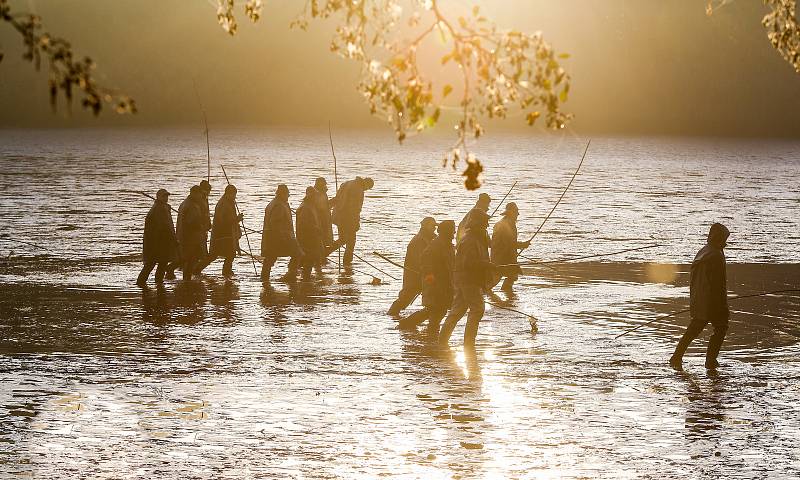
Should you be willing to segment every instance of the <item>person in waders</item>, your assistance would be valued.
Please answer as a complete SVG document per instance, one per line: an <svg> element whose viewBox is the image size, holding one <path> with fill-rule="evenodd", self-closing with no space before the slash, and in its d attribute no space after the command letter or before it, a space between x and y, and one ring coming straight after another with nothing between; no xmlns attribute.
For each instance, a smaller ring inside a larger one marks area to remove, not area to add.
<svg viewBox="0 0 800 480"><path fill-rule="evenodd" d="M360 228L360 216L364 199L364 192L373 188L374 182L370 177L357 177L353 180L347 181L342 184L337 194L330 202L333 206L332 215L332 222L337 225L339 236L337 243L345 246L342 262L346 266L352 264L357 233Z"/></svg>
<svg viewBox="0 0 800 480"><path fill-rule="evenodd" d="M423 253L435 236L437 223L433 217L425 217L421 222L419 231L414 236L408 244L404 261L403 279L402 286L397 299L393 302L388 311L388 315L395 316L399 315L401 311L408 307L421 292L422 288L421 265Z"/></svg>
<svg viewBox="0 0 800 480"><path fill-rule="evenodd" d="M311 269L320 264L324 251L324 233L321 227L318 215L317 206L317 198L320 194L315 187L307 187L305 197L296 211L296 237L303 254L300 260L300 265L302 269L302 276L303 280L309 280L311 276Z"/></svg>
<svg viewBox="0 0 800 480"><path fill-rule="evenodd" d="M323 239L324 252L322 256L314 267L318 274L321 274L322 268L322 264L330 253L336 249L333 233L330 201L328 197L328 185L324 177L317 177L314 186L318 193L315 197L315 203L317 216L320 226Z"/></svg>
<svg viewBox="0 0 800 480"><path fill-rule="evenodd" d="M184 280L191 280L200 260L206 257L207 253L205 241L207 231L206 224L208 218L203 208L206 197L199 186L192 186L188 197L181 204L178 211L177 229L176 230L179 243L179 247Z"/></svg>
<svg viewBox="0 0 800 480"><path fill-rule="evenodd" d="M521 272L521 268L517 264L518 250L527 248L531 242L518 242L517 220L519 213L516 203L510 202L506 206L502 219L495 224L492 231L491 244L491 260L494 265L502 265L494 276L494 286L501 278L505 277L501 288L504 292L513 293L513 285Z"/></svg>
<svg viewBox="0 0 800 480"><path fill-rule="evenodd" d="M234 276L232 267L235 256L240 252L239 241L242 235L239 225L243 218L243 214L237 214L236 200L237 188L230 183L225 189L224 193L216 205L211 232L209 255L197 268L196 273L199 273L214 260L220 257L224 258L222 273L225 277Z"/></svg>
<svg viewBox="0 0 800 480"><path fill-rule="evenodd" d="M280 184L276 190L275 196L265 209L263 227L261 247L261 253L264 259L261 274L262 283L268 284L270 280L271 269L278 258L283 257L291 257L287 272L281 280L288 281L296 280L297 271L299 260L303 255L296 238L289 199L290 194L288 187L284 184Z"/></svg>
<svg viewBox="0 0 800 480"><path fill-rule="evenodd" d="M705 367L710 370L716 369L719 365L717 358L728 329L729 311L727 300L726 263L724 252L730 232L724 225L716 223L711 226L705 246L697 253L691 266L690 275L690 309L691 321L669 361L670 365L677 370L682 370L682 358L689 345L704 329L709 322L713 325L714 331L709 341L706 353Z"/></svg>
<svg viewBox="0 0 800 480"><path fill-rule="evenodd" d="M456 238L456 243L460 242L467 232L471 220L473 215L477 215L481 213L487 213L491 202L491 197L485 193L480 193L475 205L462 219L458 226Z"/></svg>
<svg viewBox="0 0 800 480"><path fill-rule="evenodd" d="M157 285L163 284L168 264L177 258L178 243L171 214L171 207L168 202L170 193L164 189L159 189L156 194L156 200L146 216L143 237L143 266L137 279L137 285L144 288L148 278L153 269L157 264L155 279Z"/></svg>

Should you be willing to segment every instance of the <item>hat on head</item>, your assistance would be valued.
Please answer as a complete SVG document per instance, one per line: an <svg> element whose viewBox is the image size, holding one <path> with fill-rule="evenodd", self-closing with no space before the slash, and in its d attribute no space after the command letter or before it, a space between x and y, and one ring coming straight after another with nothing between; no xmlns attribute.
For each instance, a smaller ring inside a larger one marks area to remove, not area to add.
<svg viewBox="0 0 800 480"><path fill-rule="evenodd" d="M276 190L276 194L280 194L283 193L287 195L289 194L289 190L286 184L279 184Z"/></svg>
<svg viewBox="0 0 800 480"><path fill-rule="evenodd" d="M166 195L168 196L171 194L165 189L161 188L156 192L156 196L162 195Z"/></svg>
<svg viewBox="0 0 800 480"><path fill-rule="evenodd" d="M480 193L478 199L479 203L481 201L490 202L491 200L491 196L490 198L489 194L485 193Z"/></svg>
<svg viewBox="0 0 800 480"><path fill-rule="evenodd" d="M448 233L455 233L455 222L452 220L442 220L438 225L437 230L439 234Z"/></svg>
<svg viewBox="0 0 800 480"><path fill-rule="evenodd" d="M505 215L512 212L517 213L519 212L518 205L514 202L509 202L506 206L503 214Z"/></svg>
<svg viewBox="0 0 800 480"><path fill-rule="evenodd" d="M366 189L370 189L373 188L374 184L374 180L372 178L368 177L364 177L362 180L364 184Z"/></svg>
<svg viewBox="0 0 800 480"><path fill-rule="evenodd" d="M201 187L197 185L193 185L190 189L190 194L198 194L202 192L202 188Z"/></svg>
<svg viewBox="0 0 800 480"><path fill-rule="evenodd" d="M228 184L225 189L225 192L226 194L231 193L235 193L237 192L237 188L232 184Z"/></svg>
<svg viewBox="0 0 800 480"><path fill-rule="evenodd" d="M708 236L708 241L711 242L715 241L721 243L725 243L730 235L730 231L723 225L719 223L714 223L710 228Z"/></svg>
<svg viewBox="0 0 800 480"><path fill-rule="evenodd" d="M306 194L305 192L306 197L310 197L314 196L319 192L312 186L310 186L306 188Z"/></svg>
<svg viewBox="0 0 800 480"><path fill-rule="evenodd" d="M206 191L211 191L211 187L210 183L206 180L202 180L199 185L200 188Z"/></svg>
<svg viewBox="0 0 800 480"><path fill-rule="evenodd" d="M435 226L438 224L437 223L433 217L427 216L419 223L423 226L427 225L426 224Z"/></svg>
<svg viewBox="0 0 800 480"><path fill-rule="evenodd" d="M327 185L327 182L325 178L323 177L317 177L315 180L315 185Z"/></svg>

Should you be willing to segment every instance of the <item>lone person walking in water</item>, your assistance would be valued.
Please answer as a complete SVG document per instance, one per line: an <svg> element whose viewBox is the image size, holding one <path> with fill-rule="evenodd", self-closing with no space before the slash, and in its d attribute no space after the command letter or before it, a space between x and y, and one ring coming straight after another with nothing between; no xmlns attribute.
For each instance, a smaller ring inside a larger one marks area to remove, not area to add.
<svg viewBox="0 0 800 480"><path fill-rule="evenodd" d="M137 285L144 288L147 280L154 267L156 267L155 282L159 285L163 284L164 277L169 263L177 258L177 250L178 244L171 214L171 207L168 203L169 193L166 189L160 189L156 194L156 200L146 216L143 238L143 267L137 279Z"/></svg>
<svg viewBox="0 0 800 480"><path fill-rule="evenodd" d="M489 276L493 269L489 256L488 236L486 231L488 227L489 215L482 211L478 211L470 216L469 222L466 226L467 232L456 248L454 280L455 286L455 299L439 335L439 345L447 346L451 335L456 325L465 314L469 312L464 335L464 348L470 348L474 347L480 321L484 313L485 307L482 290L486 287Z"/></svg>
<svg viewBox="0 0 800 480"><path fill-rule="evenodd" d="M243 218L243 214L237 214L235 200L236 202L237 188L230 184L225 189L224 194L217 203L213 220L208 258L198 267L197 274L201 271L216 258L224 257L222 273L225 276L233 276L232 266L235 256L240 251L239 240L242 234L238 224Z"/></svg>
<svg viewBox="0 0 800 480"><path fill-rule="evenodd" d="M508 293L513 293L513 285L521 272L520 266L516 265L518 249L523 249L529 246L531 242L519 242L516 222L520 212L515 202L510 202L506 206L502 219L495 224L492 231L491 244L491 260L494 265L503 265L495 276L491 286L495 285L500 278L506 277L500 289Z"/></svg>
<svg viewBox="0 0 800 480"><path fill-rule="evenodd" d="M295 234L289 200L289 188L284 184L280 184L276 190L275 196L265 208L261 247L261 253L264 258L261 275L262 282L266 284L270 281L271 269L278 257L291 257L287 272L283 278L284 282L296 279L297 264L302 255Z"/></svg>
<svg viewBox="0 0 800 480"><path fill-rule="evenodd" d="M475 205L462 219L458 226L456 237L456 243L460 242L467 232L472 216L481 213L487 213L491 202L491 197L485 193L480 193Z"/></svg>
<svg viewBox="0 0 800 480"><path fill-rule="evenodd" d="M392 304L387 313L393 316L399 315L401 311L408 307L411 303L422 290L421 266L423 253L435 236L435 232L437 224L434 218L430 217L425 217L421 222L420 228L417 234L412 238L407 247L404 263L403 280L402 287L397 298Z"/></svg>
<svg viewBox="0 0 800 480"><path fill-rule="evenodd" d="M714 326L714 332L709 341L706 354L705 367L710 370L716 369L719 365L717 358L728 329L729 311L727 302L726 261L723 250L730 234L729 230L721 224L716 223L711 226L706 244L697 254L692 264L690 274L690 307L691 321L669 361L670 365L677 370L682 370L682 358L689 345L703 330L709 322Z"/></svg>
<svg viewBox="0 0 800 480"><path fill-rule="evenodd" d="M357 177L353 180L344 182L339 189L338 193L331 202L333 205L332 220L338 227L338 245L345 245L343 260L344 265L352 265L357 232L360 228L360 216L363 205L364 192L374 187L374 181L368 177Z"/></svg>

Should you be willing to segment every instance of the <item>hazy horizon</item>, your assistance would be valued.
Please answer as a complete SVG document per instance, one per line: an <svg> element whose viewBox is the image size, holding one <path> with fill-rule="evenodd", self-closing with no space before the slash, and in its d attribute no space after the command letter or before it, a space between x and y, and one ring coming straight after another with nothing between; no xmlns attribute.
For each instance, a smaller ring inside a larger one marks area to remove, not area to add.
<svg viewBox="0 0 800 480"><path fill-rule="evenodd" d="M231 38L216 24L215 7L207 2L106 2L91 0L68 5L52 1L10 2L14 11L34 10L42 17L46 30L71 41L77 54L90 56L98 62L98 76L107 84L135 97L140 113L134 116L119 116L108 111L95 119L74 103L70 117L62 99L58 114L51 113L47 93L47 72L22 61L21 39L7 27L0 31L0 43L6 56L0 64L0 127L197 127L201 115L191 83L196 82L213 128L287 127L324 127L328 121L344 129L390 128L371 114L356 90L358 65L328 52L332 22L312 22L307 33L287 27L302 7L298 4L266 2L262 22L252 26L239 8L240 34ZM770 45L760 21L767 9L759 2L735 1L707 17L704 1L667 0L634 2L618 0L587 3L571 0L558 2L513 0L504 2L444 2L444 8L457 13L475 3L500 27L542 32L558 51L571 53L564 65L572 76L572 93L564 109L576 115L569 130L581 135L800 137L800 78ZM529 129L520 116L486 123L488 134L504 131L542 132L541 128ZM450 130L449 119L445 116L437 131Z"/></svg>

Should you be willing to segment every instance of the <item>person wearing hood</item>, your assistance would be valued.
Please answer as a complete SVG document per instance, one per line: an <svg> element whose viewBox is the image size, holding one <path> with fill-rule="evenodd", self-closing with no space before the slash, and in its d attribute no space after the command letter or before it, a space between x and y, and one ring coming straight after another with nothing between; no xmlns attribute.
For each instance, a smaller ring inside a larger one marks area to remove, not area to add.
<svg viewBox="0 0 800 480"><path fill-rule="evenodd" d="M444 220L437 227L438 234L428 245L421 257L420 274L422 281L422 303L425 308L400 321L399 328L404 329L413 329L426 320L429 320L427 331L429 336L438 336L440 324L450 308L453 301L454 288L453 281L453 274L455 259L455 251L453 243L456 228L453 220Z"/></svg>
<svg viewBox="0 0 800 480"><path fill-rule="evenodd" d="M714 331L709 340L706 354L705 367L711 370L716 369L719 365L717 358L728 329L729 311L727 300L726 261L724 252L730 232L724 225L716 223L711 226L706 244L696 255L690 269L690 309L691 321L669 361L670 365L677 370L682 370L682 358L689 345L704 329L709 322L713 325Z"/></svg>
<svg viewBox="0 0 800 480"><path fill-rule="evenodd" d="M456 248L454 275L455 295L452 307L439 334L439 345L447 346L453 330L462 317L469 311L464 335L464 348L470 348L474 347L480 321L484 313L485 307L483 296L483 290L486 286L490 275L494 269L489 257L489 244L487 232L489 217L487 213L479 210L470 216L469 222L466 226L466 233Z"/></svg>
<svg viewBox="0 0 800 480"><path fill-rule="evenodd" d="M491 202L491 197L485 193L480 193L475 205L463 218L459 224L456 237L456 243L460 242L465 235L469 227L467 226L471 223L472 216L477 215L480 213L487 213Z"/></svg>
<svg viewBox="0 0 800 480"><path fill-rule="evenodd" d="M306 195L296 212L297 217L296 236L299 246L303 253L300 262L302 269L302 277L305 281L310 278L311 271L315 266L319 265L324 254L324 242L325 234L322 228L318 213L318 197L325 194L320 192L314 187L308 187L306 190Z"/></svg>
<svg viewBox="0 0 800 480"><path fill-rule="evenodd" d="M196 270L197 274L217 258L224 257L222 272L224 276L233 276L232 266L235 256L240 252L239 241L242 235L239 225L243 218L243 214L237 214L236 198L238 189L230 183L225 189L224 193L216 205L211 232L209 255Z"/></svg>
<svg viewBox="0 0 800 480"><path fill-rule="evenodd" d="M502 219L495 224L492 231L491 244L491 260L493 264L498 265L498 272L494 277L491 286L495 285L501 278L506 277L500 289L511 294L513 290L513 285L521 272L521 267L517 264L518 250L527 248L531 242L518 242L517 221L519 211L516 203L510 202L506 206Z"/></svg>
<svg viewBox="0 0 800 480"><path fill-rule="evenodd" d="M207 217L202 205L207 201L205 195L200 186L192 186L189 195L179 206L176 232L180 248L181 265L184 280L190 280L198 266L199 261L207 255L207 250L205 240L207 232L206 225Z"/></svg>
<svg viewBox="0 0 800 480"><path fill-rule="evenodd" d="M389 315L395 316L410 305L422 290L421 263L423 253L435 236L437 223L433 217L425 217L421 222L420 228L418 232L411 240L408 244L404 261L403 283L397 299L393 302L388 312Z"/></svg>
<svg viewBox="0 0 800 480"><path fill-rule="evenodd" d="M331 216L331 210L330 201L328 197L328 186L325 177L318 177L315 181L314 187L318 194L315 198L315 204L317 216L320 224L321 231L323 238L323 243L326 249L332 248L334 244L334 240Z"/></svg>
<svg viewBox="0 0 800 480"><path fill-rule="evenodd" d="M333 206L332 215L332 222L337 225L339 236L336 247L344 245L345 249L342 261L344 265L352 264L357 233L360 228L360 216L363 205L365 191L374 187L374 181L368 177L357 177L353 180L344 182L339 189L337 195L330 201Z"/></svg>
<svg viewBox="0 0 800 480"><path fill-rule="evenodd" d="M171 207L168 202L169 192L161 188L156 194L156 199L146 217L143 238L143 266L137 279L137 285L144 288L148 278L154 267L156 267L155 281L157 285L162 285L169 262L177 258L177 251L178 243L171 214Z"/></svg>
<svg viewBox="0 0 800 480"><path fill-rule="evenodd" d="M261 274L262 282L269 284L271 269L278 257L291 257L296 260L290 262L284 280L290 280L296 277L297 260L302 256L302 251L298 244L294 229L291 209L289 203L289 188L284 184L280 184L276 190L275 196L265 209L261 245L261 254L264 258Z"/></svg>
<svg viewBox="0 0 800 480"><path fill-rule="evenodd" d="M205 261L208 257L208 233L211 229L212 225L208 202L211 189L210 183L206 180L202 180L199 184L197 189L193 186L190 191L190 197L193 191L200 193L195 199L195 203L198 205L202 212L203 225L201 226L203 239L201 253L197 261L193 266L193 272L199 267L200 263ZM179 268L183 269L185 263L184 258L184 248L180 244L179 249L178 259L170 263L167 270L166 278L171 280L175 279L175 270ZM179 207L176 222L176 233L181 244L182 210L189 196ZM184 279L187 279L185 272L184 273Z"/></svg>

